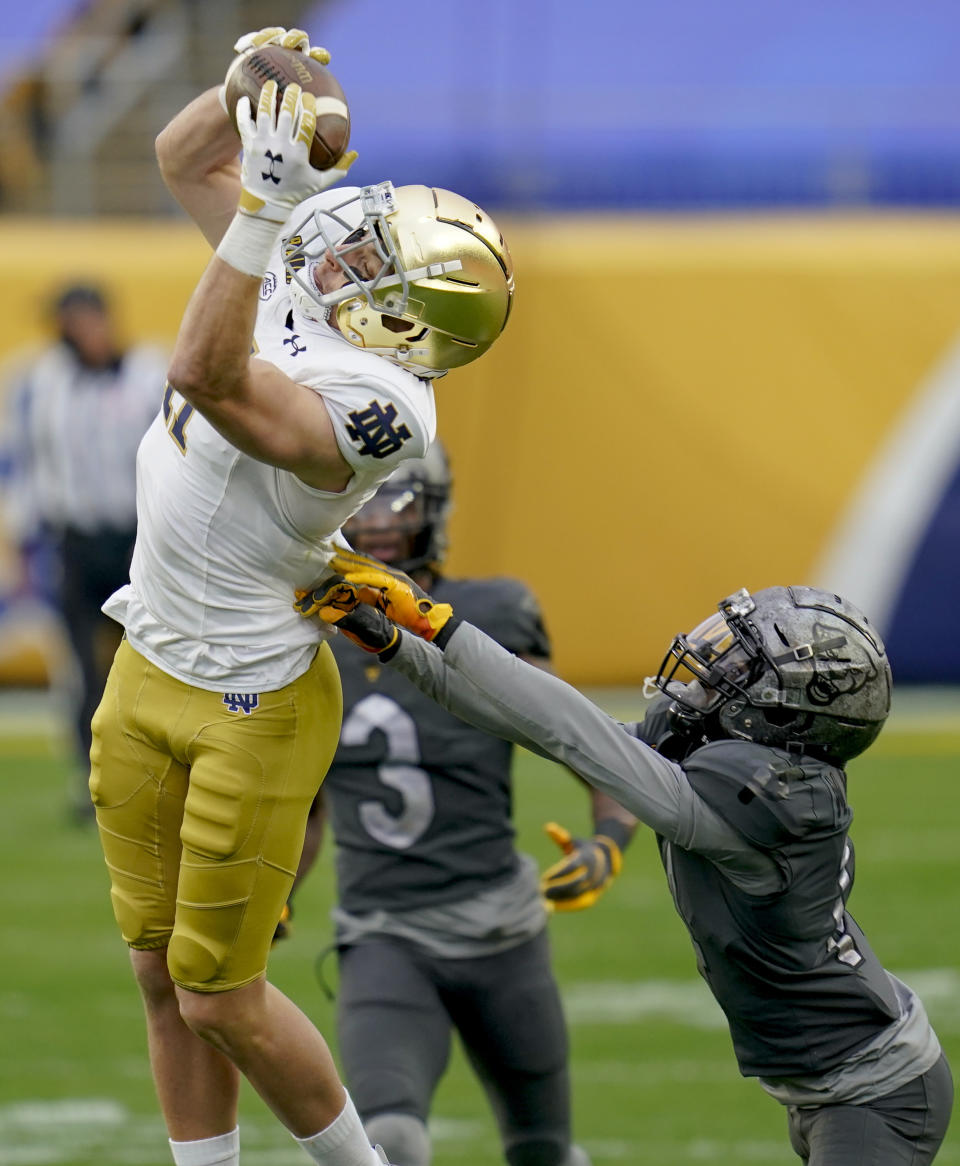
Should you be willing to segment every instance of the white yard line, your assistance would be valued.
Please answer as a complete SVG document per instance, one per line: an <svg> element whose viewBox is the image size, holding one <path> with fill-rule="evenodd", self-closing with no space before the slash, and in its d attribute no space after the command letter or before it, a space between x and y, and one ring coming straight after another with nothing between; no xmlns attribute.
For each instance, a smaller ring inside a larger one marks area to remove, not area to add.
<svg viewBox="0 0 960 1166"><path fill-rule="evenodd" d="M90 1098L23 1102L0 1106L0 1166L70 1166L79 1159L94 1159L106 1166L156 1166L167 1161L167 1137L160 1117L143 1118L130 1113L125 1107L109 1099ZM264 1121L241 1120L241 1141L244 1166L304 1166L303 1152L291 1141L284 1145L285 1134L274 1124ZM482 1122L440 1118L430 1124L434 1142L468 1147L489 1132Z"/></svg>
<svg viewBox="0 0 960 1166"><path fill-rule="evenodd" d="M563 996L566 1015L571 1024L609 1025L655 1020L701 1030L722 1030L727 1026L722 1012L702 980L639 980L633 981L606 981L573 983L564 987ZM895 975L913 988L921 998L936 1028L942 1033L960 1032L960 972L953 968L905 970L891 969Z"/></svg>

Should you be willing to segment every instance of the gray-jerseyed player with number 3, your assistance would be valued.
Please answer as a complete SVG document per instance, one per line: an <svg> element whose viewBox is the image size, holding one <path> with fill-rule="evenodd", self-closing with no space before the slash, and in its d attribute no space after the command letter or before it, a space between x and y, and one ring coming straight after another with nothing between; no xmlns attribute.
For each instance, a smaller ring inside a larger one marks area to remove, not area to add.
<svg viewBox="0 0 960 1166"><path fill-rule="evenodd" d="M338 1049L346 1083L370 1141L380 1145L395 1166L429 1166L434 1159L428 1124L437 1087L446 1071L454 1032L491 1105L507 1166L591 1166L586 1153L573 1142L566 1022L550 960L546 904L562 912L590 907L616 876L636 820L599 791L590 789L594 836L575 839L555 822L546 827L564 856L540 878L534 860L517 852L512 821L512 744L455 718L401 676L337 636L332 645L342 682L344 714L340 743L308 822L298 883L321 842L326 817L336 844L337 906L334 913L339 980L337 999ZM550 669L550 642L533 592L515 578L451 578L444 569L453 478L442 446L434 441L424 459L408 459L342 528L351 545L403 571L512 653L542 669Z"/></svg>
<svg viewBox="0 0 960 1166"><path fill-rule="evenodd" d="M700 970L727 1017L740 1070L787 1107L791 1144L806 1166L929 1166L946 1135L954 1095L950 1070L917 994L885 970L846 908L854 877L844 765L874 742L890 710L891 674L881 640L864 615L842 597L805 587L775 587L730 595L688 635L676 636L653 683L658 692L641 724L620 725L568 685L517 660L477 629L377 562L344 550L330 565L344 576L299 599L301 612L319 615L465 720L567 765L655 830L673 900L691 935Z"/></svg>

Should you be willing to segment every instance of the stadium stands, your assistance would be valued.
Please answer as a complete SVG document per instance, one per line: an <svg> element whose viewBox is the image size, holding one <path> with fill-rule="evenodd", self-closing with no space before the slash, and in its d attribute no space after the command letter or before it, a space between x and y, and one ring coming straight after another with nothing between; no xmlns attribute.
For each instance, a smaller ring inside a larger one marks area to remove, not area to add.
<svg viewBox="0 0 960 1166"><path fill-rule="evenodd" d="M386 38L376 34L385 25L378 0L314 6L306 25L316 40L329 46L353 111L361 181L387 174L399 182L416 181L426 171L438 185L469 189L480 204L525 209L721 209L766 206L956 205L960 200L960 86L950 49L960 28L960 13L952 0L927 0L919 7L892 0L840 5L826 0L790 6L759 0L659 4L612 0L589 9L577 0L496 0L437 19L437 0L408 0Z"/></svg>
<svg viewBox="0 0 960 1166"><path fill-rule="evenodd" d="M237 31L270 23L297 24L305 5L295 0L204 0L203 4L179 0L94 0L39 4L39 10L58 9L45 20L30 19L14 42L0 37L0 119L6 138L20 143L16 161L0 159L0 205L3 209L68 216L170 214L174 209L156 171L153 146L157 131L193 94L220 81Z"/></svg>

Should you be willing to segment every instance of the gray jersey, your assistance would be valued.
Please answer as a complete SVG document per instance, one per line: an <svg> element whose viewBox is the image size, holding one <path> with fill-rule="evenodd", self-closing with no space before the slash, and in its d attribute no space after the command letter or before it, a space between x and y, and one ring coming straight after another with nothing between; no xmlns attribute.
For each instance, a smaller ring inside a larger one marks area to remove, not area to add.
<svg viewBox="0 0 960 1166"><path fill-rule="evenodd" d="M843 1099L863 1085L857 1068L845 1074L836 1067L867 1064L869 1051L885 1044L897 1051L887 1059L885 1087L893 1088L929 1069L940 1050L914 994L900 995L844 907L853 876L844 775L821 762L741 741L691 742L669 737L661 703L645 727L620 725L570 687L507 656L467 624L452 635L444 653L406 634L393 664L446 707L484 727L565 764L646 822L658 835L672 893L697 950L701 970L728 1017L742 1072L776 1081L794 1080L809 1090L813 1081L829 1081L829 1090L820 1098Z"/></svg>
<svg viewBox="0 0 960 1166"><path fill-rule="evenodd" d="M846 801L846 775L826 763L746 741L722 740L701 745L691 740L678 761L695 792L758 849L770 854L782 872L781 888L769 895L750 895L721 877L708 858L659 838L661 854L675 904L691 935L701 972L727 1016L742 1073L767 1077L798 1076L829 1071L901 1014L893 985L846 908L854 877L854 851L846 832L852 816ZM659 730L656 704L650 724L637 727L638 735L656 746Z"/></svg>
<svg viewBox="0 0 960 1166"><path fill-rule="evenodd" d="M344 714L340 745L323 787L335 837L339 903L349 913L409 911L467 899L519 874L519 860L514 848L511 784L512 745L477 729L442 709L402 677L338 637L333 644L343 684ZM481 580L439 579L433 593L438 600L451 603L512 653L546 659L550 650L538 604L524 583L502 578Z"/></svg>

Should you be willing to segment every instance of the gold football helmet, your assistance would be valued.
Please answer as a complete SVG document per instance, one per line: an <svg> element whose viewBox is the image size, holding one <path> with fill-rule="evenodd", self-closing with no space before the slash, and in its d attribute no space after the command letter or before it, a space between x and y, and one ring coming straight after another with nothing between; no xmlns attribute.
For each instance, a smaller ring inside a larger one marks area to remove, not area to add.
<svg viewBox="0 0 960 1166"><path fill-rule="evenodd" d="M421 186L395 187L388 181L351 192L347 198L314 201L308 217L293 228L284 245L284 263L296 300L311 305L320 317L334 316L342 335L355 346L382 356L421 377L438 377L483 355L507 325L514 289L512 262L502 234L490 218L474 203L449 191ZM344 287L324 294L314 278L314 266L329 254L337 261L347 281ZM366 258L375 253L375 262L357 263L361 251Z"/></svg>

